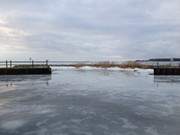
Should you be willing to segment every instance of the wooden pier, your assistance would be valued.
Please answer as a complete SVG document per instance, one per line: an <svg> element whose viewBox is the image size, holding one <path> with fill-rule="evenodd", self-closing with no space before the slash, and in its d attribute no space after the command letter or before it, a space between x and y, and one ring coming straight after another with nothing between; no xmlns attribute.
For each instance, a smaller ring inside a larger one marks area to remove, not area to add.
<svg viewBox="0 0 180 135"><path fill-rule="evenodd" d="M180 67L154 67L154 75L180 75Z"/></svg>
<svg viewBox="0 0 180 135"><path fill-rule="evenodd" d="M47 59L46 61L37 61L39 62L31 61L24 61L20 64L17 64L17 62L9 61L1 62L0 73L0 75L34 75L47 74L51 74L52 72L51 68L48 64L48 63Z"/></svg>

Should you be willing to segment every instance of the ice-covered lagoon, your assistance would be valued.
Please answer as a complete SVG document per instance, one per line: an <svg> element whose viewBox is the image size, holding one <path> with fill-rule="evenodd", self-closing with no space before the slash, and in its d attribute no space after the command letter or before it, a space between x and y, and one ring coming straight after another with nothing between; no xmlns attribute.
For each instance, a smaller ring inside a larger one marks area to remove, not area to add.
<svg viewBox="0 0 180 135"><path fill-rule="evenodd" d="M165 76L157 77L148 74L152 71L142 70L124 70L112 69L108 70L84 68L85 69L61 69L56 69L51 76L0 76L0 135L180 135L180 77Z"/></svg>

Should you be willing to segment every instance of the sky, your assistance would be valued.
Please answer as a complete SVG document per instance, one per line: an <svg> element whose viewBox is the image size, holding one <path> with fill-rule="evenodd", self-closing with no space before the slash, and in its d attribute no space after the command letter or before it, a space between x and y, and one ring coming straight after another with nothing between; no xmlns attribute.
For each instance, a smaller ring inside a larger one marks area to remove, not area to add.
<svg viewBox="0 0 180 135"><path fill-rule="evenodd" d="M36 60L42 60L46 59L53 60L111 60L134 59L144 59L160 57L180 57L180 0L0 0L0 60L10 59L15 60L29 60L30 57Z"/></svg>

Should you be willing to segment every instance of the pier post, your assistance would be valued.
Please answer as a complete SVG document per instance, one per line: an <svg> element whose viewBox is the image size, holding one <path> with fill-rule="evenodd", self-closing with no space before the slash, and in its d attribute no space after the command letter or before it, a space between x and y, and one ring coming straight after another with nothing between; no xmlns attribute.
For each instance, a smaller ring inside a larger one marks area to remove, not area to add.
<svg viewBox="0 0 180 135"><path fill-rule="evenodd" d="M12 61L10 59L10 68L12 68Z"/></svg>
<svg viewBox="0 0 180 135"><path fill-rule="evenodd" d="M34 65L34 61L32 59L32 68Z"/></svg>
<svg viewBox="0 0 180 135"><path fill-rule="evenodd" d="M6 59L6 68L8 68L8 61Z"/></svg>
<svg viewBox="0 0 180 135"><path fill-rule="evenodd" d="M46 60L46 64L48 67L48 60Z"/></svg>
<svg viewBox="0 0 180 135"><path fill-rule="evenodd" d="M159 67L159 62L157 62L157 67Z"/></svg>

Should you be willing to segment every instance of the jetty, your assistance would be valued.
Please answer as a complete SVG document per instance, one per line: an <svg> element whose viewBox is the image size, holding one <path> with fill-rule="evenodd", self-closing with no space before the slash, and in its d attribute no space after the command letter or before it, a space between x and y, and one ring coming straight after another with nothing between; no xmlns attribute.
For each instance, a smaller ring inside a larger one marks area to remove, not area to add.
<svg viewBox="0 0 180 135"><path fill-rule="evenodd" d="M159 67L154 67L154 75L180 75L180 67L175 67L171 66L167 67L169 66L161 66Z"/></svg>
<svg viewBox="0 0 180 135"><path fill-rule="evenodd" d="M19 62L15 61L9 61L5 60L7 61L0 62L1 67L0 68L0 75L39 75L44 74L42 75L48 74L52 74L52 71L50 65L49 65L47 60L45 61L23 61Z"/></svg>
<svg viewBox="0 0 180 135"><path fill-rule="evenodd" d="M180 58L166 58L162 59L152 59L150 60L156 62L156 65L154 65L154 75L180 75Z"/></svg>

